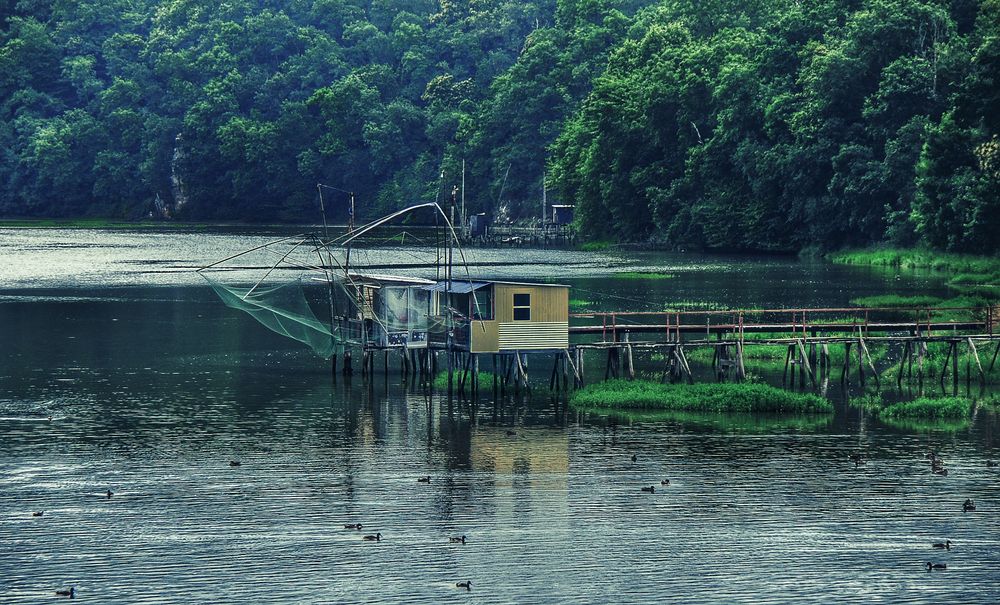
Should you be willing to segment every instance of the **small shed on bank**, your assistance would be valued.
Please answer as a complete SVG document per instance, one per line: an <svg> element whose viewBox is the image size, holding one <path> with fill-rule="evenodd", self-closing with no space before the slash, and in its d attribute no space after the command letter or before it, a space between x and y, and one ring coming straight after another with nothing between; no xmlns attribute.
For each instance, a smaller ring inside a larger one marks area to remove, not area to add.
<svg viewBox="0 0 1000 605"><path fill-rule="evenodd" d="M561 205L553 204L551 207L552 212L551 219L551 223L559 226L572 224L574 217L575 205Z"/></svg>

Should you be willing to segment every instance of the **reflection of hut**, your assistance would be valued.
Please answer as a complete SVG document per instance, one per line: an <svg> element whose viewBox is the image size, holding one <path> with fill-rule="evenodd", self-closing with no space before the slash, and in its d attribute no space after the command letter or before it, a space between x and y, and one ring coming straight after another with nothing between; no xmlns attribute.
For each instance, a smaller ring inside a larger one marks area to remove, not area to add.
<svg viewBox="0 0 1000 605"><path fill-rule="evenodd" d="M551 223L557 225L568 225L572 223L574 219L574 213L575 205L558 205L554 204L551 206L552 212L551 219Z"/></svg>
<svg viewBox="0 0 1000 605"><path fill-rule="evenodd" d="M534 473L551 473L558 477L560 482L564 482L569 468L569 444L567 434L546 429L533 430L520 427L517 433L525 438L513 439L505 435L505 429L487 430L481 427L471 434L471 460L473 469L503 473L518 471L530 471Z"/></svg>
<svg viewBox="0 0 1000 605"><path fill-rule="evenodd" d="M539 284L493 281L453 281L438 283L425 288L436 293L451 308L454 317L453 341L456 346L474 353L492 353L535 350L562 350L568 348L568 286L555 284ZM431 339L437 344L438 340L446 341L448 334L435 330L432 320ZM446 324L442 316L437 324L442 326ZM439 308L444 309L443 301Z"/></svg>

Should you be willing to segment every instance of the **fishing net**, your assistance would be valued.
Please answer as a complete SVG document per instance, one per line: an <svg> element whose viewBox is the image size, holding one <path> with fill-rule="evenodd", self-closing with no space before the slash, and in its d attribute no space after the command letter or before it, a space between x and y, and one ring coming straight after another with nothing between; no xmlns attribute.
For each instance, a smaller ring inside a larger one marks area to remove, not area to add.
<svg viewBox="0 0 1000 605"><path fill-rule="evenodd" d="M330 309L322 315L335 318L332 322L321 321L309 301L301 278L274 286L240 287L224 284L202 273L210 285L223 302L231 308L245 312L272 331L305 344L321 357L330 358L333 354L342 352L344 345L352 343L351 322L347 318L354 306L342 284L335 283L313 288L317 308L326 305Z"/></svg>

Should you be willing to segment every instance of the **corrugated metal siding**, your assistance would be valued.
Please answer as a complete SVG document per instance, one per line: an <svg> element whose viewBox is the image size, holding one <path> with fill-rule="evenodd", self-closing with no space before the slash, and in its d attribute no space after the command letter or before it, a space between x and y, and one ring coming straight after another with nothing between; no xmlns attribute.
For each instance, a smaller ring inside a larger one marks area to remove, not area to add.
<svg viewBox="0 0 1000 605"><path fill-rule="evenodd" d="M498 338L500 350L562 349L568 348L568 322L542 322L532 321L528 322L498 323Z"/></svg>

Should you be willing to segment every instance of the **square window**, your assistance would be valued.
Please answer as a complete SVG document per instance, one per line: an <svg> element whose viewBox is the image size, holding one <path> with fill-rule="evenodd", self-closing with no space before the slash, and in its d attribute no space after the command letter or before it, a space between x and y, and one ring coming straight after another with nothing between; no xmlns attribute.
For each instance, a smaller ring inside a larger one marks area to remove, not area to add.
<svg viewBox="0 0 1000 605"><path fill-rule="evenodd" d="M516 321L530 321L531 317L530 294L527 293L513 294L513 319Z"/></svg>

